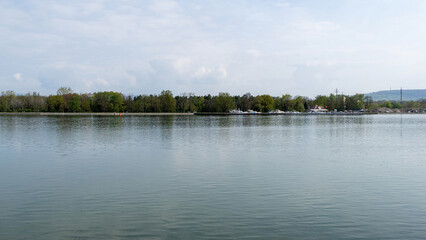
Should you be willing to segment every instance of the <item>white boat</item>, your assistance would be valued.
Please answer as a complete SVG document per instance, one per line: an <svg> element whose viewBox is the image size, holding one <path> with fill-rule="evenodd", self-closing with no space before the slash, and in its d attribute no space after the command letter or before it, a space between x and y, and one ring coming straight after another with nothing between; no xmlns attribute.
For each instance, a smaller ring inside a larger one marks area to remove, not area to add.
<svg viewBox="0 0 426 240"><path fill-rule="evenodd" d="M247 112L242 111L239 109L233 109L235 110L230 110L229 113L234 114L247 114Z"/></svg>
<svg viewBox="0 0 426 240"><path fill-rule="evenodd" d="M285 113L285 112L278 109L274 110L272 110L267 113L272 114L276 114L281 113Z"/></svg>

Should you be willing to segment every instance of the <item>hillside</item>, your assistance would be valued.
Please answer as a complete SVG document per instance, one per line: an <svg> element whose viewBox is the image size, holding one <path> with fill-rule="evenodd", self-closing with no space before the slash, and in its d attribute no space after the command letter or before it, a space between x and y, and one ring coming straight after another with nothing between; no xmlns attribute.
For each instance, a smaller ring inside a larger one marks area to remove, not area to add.
<svg viewBox="0 0 426 240"><path fill-rule="evenodd" d="M372 97L374 101L400 101L400 90L387 90L383 91L374 92L370 93L364 95L369 96L371 96ZM426 99L426 89L420 89L404 90L404 88L402 93L403 101L416 101L422 99Z"/></svg>

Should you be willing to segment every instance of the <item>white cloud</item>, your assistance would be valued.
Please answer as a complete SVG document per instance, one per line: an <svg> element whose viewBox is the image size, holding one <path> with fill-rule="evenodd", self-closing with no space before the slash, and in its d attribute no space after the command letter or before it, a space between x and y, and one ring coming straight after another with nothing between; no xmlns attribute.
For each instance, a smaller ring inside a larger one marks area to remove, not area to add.
<svg viewBox="0 0 426 240"><path fill-rule="evenodd" d="M178 74L184 74L189 72L190 70L191 60L188 58L179 58L175 60L174 60L172 64L173 64L174 69L176 70Z"/></svg>
<svg viewBox="0 0 426 240"><path fill-rule="evenodd" d="M259 50L255 49L249 49L245 51L250 55L254 57L258 57L261 56L261 52Z"/></svg>
<svg viewBox="0 0 426 240"><path fill-rule="evenodd" d="M20 81L22 76L21 73L17 73L13 74L14 79Z"/></svg>
<svg viewBox="0 0 426 240"><path fill-rule="evenodd" d="M154 0L156 1L152 1L148 8L153 11L163 13L175 13L173 12L181 9L179 4L175 1L171 0Z"/></svg>
<svg viewBox="0 0 426 240"><path fill-rule="evenodd" d="M226 78L228 74L227 73L226 69L224 67L220 67L216 70L218 73L218 77L221 78Z"/></svg>
<svg viewBox="0 0 426 240"><path fill-rule="evenodd" d="M275 6L280 7L290 7L291 5L292 4L286 1L279 1L281 2L277 2L275 5Z"/></svg>
<svg viewBox="0 0 426 240"><path fill-rule="evenodd" d="M201 66L193 73L191 77L200 79L201 78L214 78L219 79L228 77L227 76L227 72L225 68L223 67L212 68L203 66Z"/></svg>
<svg viewBox="0 0 426 240"><path fill-rule="evenodd" d="M205 77L207 75L208 75L212 74L213 70L213 69L202 66L203 67L201 67L191 76L196 78Z"/></svg>
<svg viewBox="0 0 426 240"><path fill-rule="evenodd" d="M402 82L413 87L424 88L422 79L426 76L425 44L426 34L417 24L426 21L424 14L425 5L415 1L405 4L399 1L388 4L378 1L371 3L338 1L327 4L282 1L205 1L194 4L189 1L136 1L124 0L117 2L93 1L88 2L81 0L49 3L31 0L17 5L15 1L7 0L0 3L0 85L7 87L16 87L19 82L26 91L54 92L59 86L69 86L78 91L118 90L127 93L154 93L166 89L204 94L222 91L240 94L247 92L279 95L286 92L313 96L319 93L328 93L337 88L350 94L359 91L372 91L382 89L388 82L397 87Z"/></svg>

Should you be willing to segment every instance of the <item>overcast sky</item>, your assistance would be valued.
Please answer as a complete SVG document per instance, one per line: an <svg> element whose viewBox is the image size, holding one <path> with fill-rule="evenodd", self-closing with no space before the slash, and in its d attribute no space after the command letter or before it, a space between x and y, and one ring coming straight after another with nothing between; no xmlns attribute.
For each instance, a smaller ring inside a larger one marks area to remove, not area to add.
<svg viewBox="0 0 426 240"><path fill-rule="evenodd" d="M393 0L326 0L299 1L267 0L252 1L226 0L174 1L170 0L142 1L133 0L99 1L76 0L70 1L30 1L1 0L0 5L0 91L11 90L20 93L35 91L45 94L53 94L60 86L70 86L76 93L112 90L130 94L160 93L164 89L172 90L175 95L187 92L198 94L225 92L240 95L246 93L280 95L286 93L313 97L319 94L329 94L337 89L346 94L362 93L380 90L407 88L426 88L426 1Z"/></svg>

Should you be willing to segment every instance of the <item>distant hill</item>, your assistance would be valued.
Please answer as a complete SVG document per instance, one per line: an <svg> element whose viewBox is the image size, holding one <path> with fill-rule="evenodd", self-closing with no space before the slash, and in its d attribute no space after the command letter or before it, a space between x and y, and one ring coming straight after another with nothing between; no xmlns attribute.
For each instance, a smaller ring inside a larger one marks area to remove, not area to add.
<svg viewBox="0 0 426 240"><path fill-rule="evenodd" d="M383 91L374 92L370 93L364 95L369 96L371 96L372 97L374 101L400 101L400 90L387 90ZM426 89L405 90L403 88L402 93L403 102L404 101L416 101L421 99L425 99L426 101Z"/></svg>

